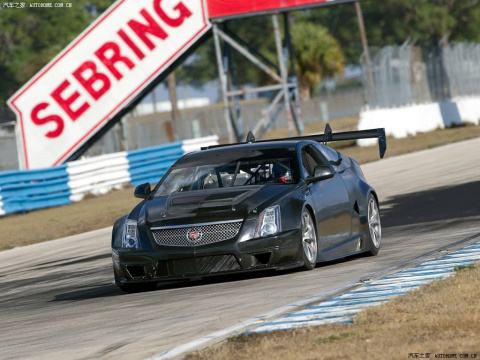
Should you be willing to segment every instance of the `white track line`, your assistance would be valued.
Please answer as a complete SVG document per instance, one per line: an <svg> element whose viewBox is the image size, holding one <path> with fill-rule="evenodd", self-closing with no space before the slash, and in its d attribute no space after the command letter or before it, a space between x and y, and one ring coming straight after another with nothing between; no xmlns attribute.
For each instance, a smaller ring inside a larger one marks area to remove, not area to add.
<svg viewBox="0 0 480 360"><path fill-rule="evenodd" d="M467 266L480 259L480 242L454 252L446 254L437 259L426 261L407 270L399 271L398 273L375 280L357 289L352 290L336 298L328 300L303 310L285 316L272 322L261 325L250 332L258 333L321 325L325 323L353 323L353 317L366 307L374 306L385 302L391 298L404 294L434 280L448 277L454 274L456 266Z"/></svg>

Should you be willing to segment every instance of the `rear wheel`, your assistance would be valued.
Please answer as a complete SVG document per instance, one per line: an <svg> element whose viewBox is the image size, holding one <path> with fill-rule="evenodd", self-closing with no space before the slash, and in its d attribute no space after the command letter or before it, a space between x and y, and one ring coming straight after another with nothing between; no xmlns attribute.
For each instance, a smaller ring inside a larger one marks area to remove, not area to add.
<svg viewBox="0 0 480 360"><path fill-rule="evenodd" d="M302 213L302 236L303 258L304 263L303 268L306 270L311 270L315 268L318 248L317 247L317 238L313 219L309 210L304 209Z"/></svg>
<svg viewBox="0 0 480 360"><path fill-rule="evenodd" d="M377 255L379 251L381 244L381 229L380 214L378 204L376 198L371 193L368 198L367 213L368 219L369 233L368 240L370 249L369 250L369 254L373 255Z"/></svg>

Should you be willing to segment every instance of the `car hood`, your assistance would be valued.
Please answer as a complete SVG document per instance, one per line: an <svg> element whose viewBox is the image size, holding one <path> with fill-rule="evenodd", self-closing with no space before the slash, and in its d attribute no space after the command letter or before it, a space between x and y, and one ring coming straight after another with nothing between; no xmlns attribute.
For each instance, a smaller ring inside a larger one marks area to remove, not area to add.
<svg viewBox="0 0 480 360"><path fill-rule="evenodd" d="M255 209L260 212L266 207L271 205L295 189L296 185L263 185L255 186L194 191L182 193L173 193L167 196L153 198L145 202L143 210L146 221L149 226L166 226L221 221L244 219Z"/></svg>

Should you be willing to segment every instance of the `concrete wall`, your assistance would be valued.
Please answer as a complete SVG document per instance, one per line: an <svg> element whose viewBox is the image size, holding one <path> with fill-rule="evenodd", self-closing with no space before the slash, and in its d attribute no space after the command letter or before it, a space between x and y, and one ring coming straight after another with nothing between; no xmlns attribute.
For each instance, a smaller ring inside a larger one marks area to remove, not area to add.
<svg viewBox="0 0 480 360"><path fill-rule="evenodd" d="M377 109L371 110L365 109L361 111L358 129L360 130L372 128L385 128L386 136L392 136L396 138L402 138L422 132L432 131L439 128L446 128L467 123L472 123L479 126L480 120L480 97L462 97L447 101L385 109ZM375 144L377 140L373 139L366 139L357 141L360 146L370 146Z"/></svg>

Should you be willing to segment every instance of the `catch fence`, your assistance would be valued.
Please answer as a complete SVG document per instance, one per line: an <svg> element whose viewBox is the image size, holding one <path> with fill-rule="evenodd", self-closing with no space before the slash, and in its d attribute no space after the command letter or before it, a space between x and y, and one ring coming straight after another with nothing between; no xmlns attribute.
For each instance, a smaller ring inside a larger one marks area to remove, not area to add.
<svg viewBox="0 0 480 360"><path fill-rule="evenodd" d="M373 81L369 81L367 66L364 55L361 59L367 101L370 109L381 108L390 108L415 104L444 101L448 101L453 98L480 95L480 43L452 43L445 46L440 45L428 48L421 48L408 41L400 46L389 46L371 52L371 59L370 69Z"/></svg>
<svg viewBox="0 0 480 360"><path fill-rule="evenodd" d="M122 151L128 151L180 141L214 135L218 136L222 140L227 139L224 109L222 104L214 104L209 106L185 109L180 110L181 118L175 123L171 122L171 112L159 112L146 115L136 115L135 110L114 126L85 153L85 157L97 156ZM329 121L339 118L351 116L357 116L364 103L364 95L362 87L350 90L327 94L324 96L313 98L302 103L303 118L305 123ZM18 169L18 162L17 149L14 130L14 123L10 122L8 126L0 126L0 171ZM246 132L253 129L260 119L262 111L268 106L268 100L242 101L241 108L244 128ZM274 126L278 128L287 128L287 123L284 111L281 111Z"/></svg>

